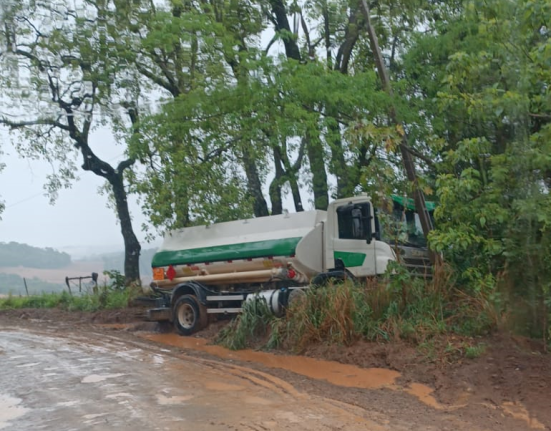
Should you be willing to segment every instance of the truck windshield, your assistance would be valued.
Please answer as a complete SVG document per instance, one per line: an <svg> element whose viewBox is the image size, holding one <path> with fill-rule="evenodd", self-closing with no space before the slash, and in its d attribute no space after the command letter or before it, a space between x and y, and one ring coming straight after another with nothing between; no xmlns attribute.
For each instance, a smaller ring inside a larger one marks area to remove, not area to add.
<svg viewBox="0 0 551 431"><path fill-rule="evenodd" d="M422 248L427 246L427 242L424 236L419 216L415 211L405 208L399 203L392 201L392 209L383 209L379 208L377 211L377 236L383 241L392 244L398 243L403 245Z"/></svg>

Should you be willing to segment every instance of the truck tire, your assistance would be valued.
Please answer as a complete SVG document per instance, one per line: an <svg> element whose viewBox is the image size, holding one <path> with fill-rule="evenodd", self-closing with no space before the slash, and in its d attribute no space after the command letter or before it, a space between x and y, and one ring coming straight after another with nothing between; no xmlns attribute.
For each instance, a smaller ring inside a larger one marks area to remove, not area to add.
<svg viewBox="0 0 551 431"><path fill-rule="evenodd" d="M206 307L199 303L197 299L194 295L183 295L178 298L173 307L173 320L175 328L180 335L189 336L207 326L208 320L206 309Z"/></svg>

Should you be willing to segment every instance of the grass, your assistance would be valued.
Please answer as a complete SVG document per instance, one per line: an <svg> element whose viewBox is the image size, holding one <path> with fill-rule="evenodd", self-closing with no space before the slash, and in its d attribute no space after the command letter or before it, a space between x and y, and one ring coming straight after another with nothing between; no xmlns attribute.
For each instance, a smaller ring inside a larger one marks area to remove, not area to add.
<svg viewBox="0 0 551 431"><path fill-rule="evenodd" d="M91 293L79 296L72 296L66 291L59 293L44 293L36 295L26 296L10 296L0 299L0 310L5 309L38 308L58 308L70 311L86 311L91 312L103 309L119 309L127 307L130 299L134 296L134 292L130 289L124 290L112 290L104 287L98 294Z"/></svg>
<svg viewBox="0 0 551 431"><path fill-rule="evenodd" d="M234 350L245 349L260 340L265 342L265 338L271 333L277 333L277 331L271 331L272 325L276 323L277 319L271 314L265 301L258 299L252 301L248 301L243 304L243 313L220 331L217 338L217 343L222 345L227 348ZM277 342L268 340L267 347L277 347Z"/></svg>
<svg viewBox="0 0 551 431"><path fill-rule="evenodd" d="M481 344L466 346L465 349L465 357L469 359L473 359L477 358L481 356L485 353L486 349L486 347L484 344L480 343Z"/></svg>
<svg viewBox="0 0 551 431"><path fill-rule="evenodd" d="M433 341L451 335L456 335L460 338L484 334L492 328L493 320L483 302L476 298L471 298L456 289L449 272L444 268L439 269L431 279L414 278L401 267L395 267L391 276L381 282L375 280L357 284L349 282L308 289L301 298L290 305L284 317L278 318L270 315L265 304L261 301L245 305L243 312L222 331L218 339L219 343L232 349L240 349L253 345L268 348L282 348L300 353L310 345L318 343L345 345L350 345L359 340L386 342L397 340L405 340L417 346L420 353L430 359L444 350L436 347L442 343ZM449 356L477 357L484 353L484 345L466 345L449 352Z"/></svg>

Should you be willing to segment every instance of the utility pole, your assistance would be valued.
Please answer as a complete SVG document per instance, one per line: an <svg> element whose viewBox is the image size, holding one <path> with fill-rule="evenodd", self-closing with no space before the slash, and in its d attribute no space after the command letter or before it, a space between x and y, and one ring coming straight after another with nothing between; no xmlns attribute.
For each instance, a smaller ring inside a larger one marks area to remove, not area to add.
<svg viewBox="0 0 551 431"><path fill-rule="evenodd" d="M400 145L400 149L404 166L408 180L414 185L414 199L416 210L419 215L420 220L425 237L428 237L429 232L433 229L432 221L426 207L424 195L419 186L414 162L409 147L407 135L403 126L397 116L394 106L390 110L390 116L395 125L401 127L404 131ZM362 11L366 23L367 31L371 49L375 59L376 67L384 89L389 95L393 95L389 76L379 45L377 36L371 22L370 15L370 9L367 0L361 0ZM431 252L431 258L435 264L436 255Z"/></svg>

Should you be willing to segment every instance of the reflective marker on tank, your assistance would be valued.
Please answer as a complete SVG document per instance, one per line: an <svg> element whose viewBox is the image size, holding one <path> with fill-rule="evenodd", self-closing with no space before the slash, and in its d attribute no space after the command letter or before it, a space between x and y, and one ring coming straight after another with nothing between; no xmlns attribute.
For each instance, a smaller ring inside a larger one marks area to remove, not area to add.
<svg viewBox="0 0 551 431"><path fill-rule="evenodd" d="M165 276L164 268L153 268L153 280L162 280L166 277Z"/></svg>
<svg viewBox="0 0 551 431"><path fill-rule="evenodd" d="M176 272L173 266L171 264L168 268L167 272L166 270L166 275L171 281L175 278Z"/></svg>

